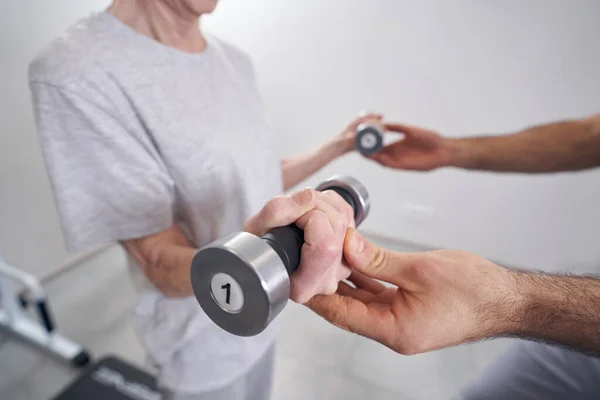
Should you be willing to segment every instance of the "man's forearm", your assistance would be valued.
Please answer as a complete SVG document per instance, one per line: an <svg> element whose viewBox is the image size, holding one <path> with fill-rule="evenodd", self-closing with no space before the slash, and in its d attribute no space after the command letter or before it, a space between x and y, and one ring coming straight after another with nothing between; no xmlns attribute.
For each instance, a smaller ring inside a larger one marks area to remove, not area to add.
<svg viewBox="0 0 600 400"><path fill-rule="evenodd" d="M538 340L565 346L575 350L600 355L600 280L592 277L585 277L548 275L517 272L510 272L510 278L512 282L513 292L512 300L507 298L505 303L515 310L508 324L507 334L529 339Z"/></svg>
<svg viewBox="0 0 600 400"><path fill-rule="evenodd" d="M537 173L580 170L600 166L600 116L594 116L586 119L552 123L545 125L533 127L511 135L457 139L449 139L449 145L452 149L451 165L467 169L512 172Z"/></svg>
<svg viewBox="0 0 600 400"><path fill-rule="evenodd" d="M344 143L341 139L334 138L323 145L309 152L289 157L281 161L284 190L288 190L313 174L335 159L348 151Z"/></svg>

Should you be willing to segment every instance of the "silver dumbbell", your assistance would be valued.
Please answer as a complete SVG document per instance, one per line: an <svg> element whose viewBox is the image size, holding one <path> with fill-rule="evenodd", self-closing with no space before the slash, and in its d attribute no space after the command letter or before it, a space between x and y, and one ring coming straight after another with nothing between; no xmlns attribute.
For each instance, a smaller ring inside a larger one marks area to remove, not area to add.
<svg viewBox="0 0 600 400"><path fill-rule="evenodd" d="M377 124L366 122L358 126L356 130L355 141L355 145L361 154L367 156L375 153L379 151L383 148L383 131Z"/></svg>
<svg viewBox="0 0 600 400"><path fill-rule="evenodd" d="M299 266L301 250L304 240L304 233L294 224L275 228L261 238L247 232L237 232L229 234L198 250L191 264L191 282L196 299L209 318L224 330L239 336L254 336L263 331L268 325L282 310L286 304L290 294L290 275ZM370 209L370 200L366 188L354 178L343 176L335 176L318 185L317 191L333 190L353 207L356 227L367 217Z"/></svg>

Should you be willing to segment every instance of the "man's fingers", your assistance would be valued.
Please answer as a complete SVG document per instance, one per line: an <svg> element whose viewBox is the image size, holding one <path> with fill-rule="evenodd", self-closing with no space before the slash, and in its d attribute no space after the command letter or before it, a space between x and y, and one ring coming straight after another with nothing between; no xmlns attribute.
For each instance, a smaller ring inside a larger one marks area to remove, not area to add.
<svg viewBox="0 0 600 400"><path fill-rule="evenodd" d="M258 236L262 236L275 227L289 225L311 210L316 206L316 198L314 189L307 188L290 195L283 195L275 197L264 206L259 213L248 219L245 225L245 230Z"/></svg>
<svg viewBox="0 0 600 400"><path fill-rule="evenodd" d="M368 156L373 160L380 163L385 165L399 163L397 162L402 162L404 158L410 150L404 142L404 139L403 139L384 146L381 150Z"/></svg>
<svg viewBox="0 0 600 400"><path fill-rule="evenodd" d="M344 282L340 282L336 293L342 296L351 297L360 301L366 304L370 303L374 298L374 294L363 289L358 288L354 288Z"/></svg>
<svg viewBox="0 0 600 400"><path fill-rule="evenodd" d="M402 140L408 139L412 139L417 142L421 146L426 146L432 148L439 145L441 138L437 132L431 130L409 125L403 124L394 123L392 124L384 124L384 125L388 131L395 132L402 134L406 137Z"/></svg>
<svg viewBox="0 0 600 400"><path fill-rule="evenodd" d="M361 283L362 287L357 286L357 278L360 274L356 271L353 271L351 276L347 279L351 282L356 285L356 288L354 288L344 282L340 282L337 293L345 296L352 297L365 303L370 305L370 307L376 307L377 302L383 305L392 304L397 293L397 289L387 288L379 282L367 277L360 278L370 281L368 286ZM364 288L369 286L369 289Z"/></svg>
<svg viewBox="0 0 600 400"><path fill-rule="evenodd" d="M398 253L382 248L375 246L366 240L354 229L350 229L346 236L344 246L344 255L350 267L360 272L369 277L384 281L402 287L405 279L406 271L410 264L413 258L410 253Z"/></svg>
<svg viewBox="0 0 600 400"><path fill-rule="evenodd" d="M385 285L373 279L366 276L355 270L351 274L348 279L351 282L355 285L357 289L362 289L369 292L374 294L378 294L386 290Z"/></svg>
<svg viewBox="0 0 600 400"><path fill-rule="evenodd" d="M401 156L395 155L391 153L391 149L387 151L385 148L378 152L367 156L371 159L385 166L396 166L401 160Z"/></svg>
<svg viewBox="0 0 600 400"><path fill-rule="evenodd" d="M331 323L343 329L375 340L385 344L387 338L392 337L391 333L395 326L395 319L389 308L381 307L372 307L354 298L335 294L326 296L320 295L315 296L305 304L316 313L327 320Z"/></svg>
<svg viewBox="0 0 600 400"><path fill-rule="evenodd" d="M411 125L399 123L384 123L384 126L388 131L403 134L410 135L414 133L419 130L421 129L419 128Z"/></svg>

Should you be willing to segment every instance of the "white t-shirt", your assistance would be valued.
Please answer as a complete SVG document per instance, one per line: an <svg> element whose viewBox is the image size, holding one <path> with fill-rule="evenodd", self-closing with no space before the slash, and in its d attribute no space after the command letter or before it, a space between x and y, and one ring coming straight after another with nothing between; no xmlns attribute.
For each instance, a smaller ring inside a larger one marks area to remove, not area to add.
<svg viewBox="0 0 600 400"><path fill-rule="evenodd" d="M246 219L282 190L280 162L274 149L274 138L256 88L252 66L245 54L210 36L207 49L201 54L189 54L163 45L138 33L108 13L99 13L80 21L42 51L30 66L29 76L38 131L68 250L83 251L94 246L154 234L178 222L194 246L200 247L230 232L241 230ZM172 390L194 393L228 384L247 371L273 343L276 329L275 323L259 336L244 338L231 335L210 322L194 298L167 299L149 283L138 266L131 263L133 277L142 293L134 318L134 325L149 356L160 368L159 383Z"/></svg>

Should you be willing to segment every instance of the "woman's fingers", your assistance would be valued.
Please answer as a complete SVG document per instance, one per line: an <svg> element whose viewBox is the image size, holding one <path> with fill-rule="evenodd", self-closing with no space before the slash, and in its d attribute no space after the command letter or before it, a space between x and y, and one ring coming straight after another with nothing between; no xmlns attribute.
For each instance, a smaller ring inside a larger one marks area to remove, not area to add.
<svg viewBox="0 0 600 400"><path fill-rule="evenodd" d="M245 225L245 230L258 236L262 236L267 232L275 227L284 226L295 222L302 228L307 224L308 218L301 218L310 211L316 208L322 210L331 221L332 227L337 231L344 230L349 226L354 227L354 210L338 194L332 191L317 192L309 187L291 195L281 195L272 199L263 207L259 213L248 219Z"/></svg>
<svg viewBox="0 0 600 400"><path fill-rule="evenodd" d="M354 210L339 194L332 190L328 190L319 193L319 197L333 206L340 214L344 216L347 225L351 227L355 227Z"/></svg>
<svg viewBox="0 0 600 400"><path fill-rule="evenodd" d="M361 112L351 125L355 130L358 125L359 125L366 122L374 120L380 121L383 119L383 115L379 113L367 112Z"/></svg>
<svg viewBox="0 0 600 400"><path fill-rule="evenodd" d="M291 276L291 293L290 297L293 301L304 303L316 294L327 294L335 292L338 282L349 275L349 269L342 265L342 252L344 233L333 228L331 220L323 210L314 210L301 217L306 220L303 224L305 242L302 248L301 258L299 267Z"/></svg>
<svg viewBox="0 0 600 400"><path fill-rule="evenodd" d="M311 244L318 240L323 240L323 235L318 232L311 230L307 231L306 227L309 221L318 215L312 211L317 211L324 215L316 218L320 218L324 217L327 221L331 231L335 235L339 237L341 233L345 236L346 229L348 228L348 224L344 215L337 211L324 197L322 193L317 193L317 199L315 203L314 209L298 218L295 222L297 226L305 231L305 243Z"/></svg>
<svg viewBox="0 0 600 400"><path fill-rule="evenodd" d="M248 232L252 233L258 236L262 236L270 230L274 228L291 224L297 220L316 206L316 193L313 189L307 188L295 193L291 195L284 195L278 196L270 200L258 213L247 220L244 229Z"/></svg>
<svg viewBox="0 0 600 400"><path fill-rule="evenodd" d="M354 227L354 212L349 204L343 198L333 191L317 192L310 189L306 189L292 195L278 196L267 203L259 213L248 220L245 227L247 231L259 236L263 235L273 228L294 223L304 231L304 240L299 268L291 275L291 291L290 298L295 301L303 303L317 294L331 294L337 290L339 282L349 276L351 271L342 261L344 239L348 228Z"/></svg>
<svg viewBox="0 0 600 400"><path fill-rule="evenodd" d="M339 281L347 278L352 271L342 263L343 244L347 229L353 225L349 215L350 206L335 192L316 193L317 199L315 208L298 219L296 223L304 232L304 241L299 268L291 277L291 293L290 297L293 301L304 303L316 294L332 294L337 290Z"/></svg>

